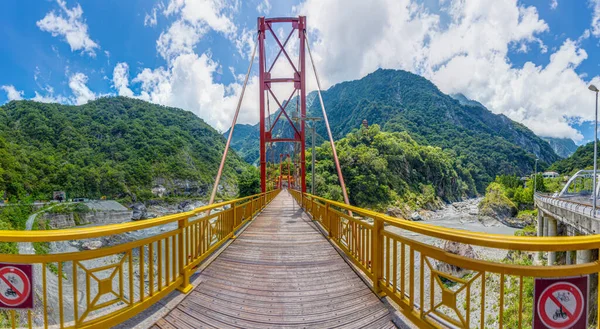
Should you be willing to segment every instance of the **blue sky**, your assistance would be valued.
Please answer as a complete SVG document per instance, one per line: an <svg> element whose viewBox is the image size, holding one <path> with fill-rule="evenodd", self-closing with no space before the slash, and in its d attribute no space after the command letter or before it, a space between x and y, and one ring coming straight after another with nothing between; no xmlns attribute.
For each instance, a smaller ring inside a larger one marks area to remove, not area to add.
<svg viewBox="0 0 600 329"><path fill-rule="evenodd" d="M593 133L590 123L593 118L593 94L585 88L591 83L600 84L600 0L422 0L328 0L281 1L199 0L124 1L22 0L2 2L0 38L0 104L19 98L71 104L80 104L104 95L123 95L190 110L218 129L225 130L231 121L252 48L257 16L307 16L311 45L325 87L350 79L358 79L380 67L402 69L424 75L446 93L461 93L482 103L496 113L502 113L526 125L539 135L571 138L580 143L589 140ZM248 86L240 120L246 124L258 121L257 80L254 74ZM275 71L284 74L285 68L276 67ZM298 46L291 43L290 52Z"/></svg>

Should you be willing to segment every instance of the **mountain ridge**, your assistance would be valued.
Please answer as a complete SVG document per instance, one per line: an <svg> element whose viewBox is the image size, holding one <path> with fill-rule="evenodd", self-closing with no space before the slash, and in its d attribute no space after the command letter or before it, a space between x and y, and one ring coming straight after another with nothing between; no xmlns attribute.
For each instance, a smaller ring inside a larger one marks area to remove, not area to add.
<svg viewBox="0 0 600 329"><path fill-rule="evenodd" d="M572 139L568 138L541 137L546 141L547 141L557 154L563 158L566 158L572 155L579 148Z"/></svg>
<svg viewBox="0 0 600 329"><path fill-rule="evenodd" d="M40 103L32 101L12 101L0 107L0 193L7 197L23 197L27 195L42 199L52 198L52 191L61 190L66 191L69 197L99 197L105 195L112 197L151 197L151 188L157 185L163 185L168 193L205 195L212 185L226 140L215 130L191 112L124 97L104 97L79 106ZM235 194L237 177L248 165L232 151L225 168L222 193Z"/></svg>
<svg viewBox="0 0 600 329"><path fill-rule="evenodd" d="M464 104L448 95L444 94L430 81L420 76L401 70L379 69L358 80L341 82L322 92L334 139L338 140L359 127L366 118L368 124L379 124L383 131L396 132L407 131L416 142L422 145L431 145L454 151L460 162L470 165L479 192L483 192L488 183L498 174L512 174L525 175L532 171L536 156L542 160L542 167L554 162L560 158L547 143L522 124L513 121L501 114L494 114L479 103ZM313 100L307 108L307 115L320 116L320 103ZM317 134L327 137L324 125L320 123L317 127ZM236 140L236 146L245 144ZM258 124L254 126L258 131Z"/></svg>

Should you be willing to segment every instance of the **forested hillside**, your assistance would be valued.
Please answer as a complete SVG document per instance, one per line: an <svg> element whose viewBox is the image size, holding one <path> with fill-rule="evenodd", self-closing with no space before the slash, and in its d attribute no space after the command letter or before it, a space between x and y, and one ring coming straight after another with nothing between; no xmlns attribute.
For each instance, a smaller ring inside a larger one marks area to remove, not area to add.
<svg viewBox="0 0 600 329"><path fill-rule="evenodd" d="M334 138L339 139L360 126L365 118L369 124L379 124L383 131L394 132L406 131L418 144L436 146L446 150L452 150L456 158L473 178L479 193L483 193L488 183L501 174L516 174L520 176L532 172L536 156L541 159L540 168L560 159L547 142L535 135L532 131L502 115L493 114L478 102L472 101L461 95L454 95L458 100L441 92L427 79L405 71L380 69L359 80L340 83L323 92L323 96ZM309 116L321 116L319 101L314 101L314 92L307 97L313 100L307 110ZM235 147L244 147L247 153L252 146L249 138L244 141L235 140ZM321 136L327 136L323 123L317 125L317 133ZM258 132L258 124L253 129Z"/></svg>
<svg viewBox="0 0 600 329"><path fill-rule="evenodd" d="M548 169L551 170L556 171L562 174L570 174L574 173L579 170L593 167L594 142L587 143L589 144L581 146L569 157L556 162Z"/></svg>
<svg viewBox="0 0 600 329"><path fill-rule="evenodd" d="M39 103L31 101L13 101L0 107L0 195L10 198L23 198L50 199L54 190L65 190L69 197L122 197L127 195L135 197L148 197L152 187L157 184L165 186L169 192L202 194L209 190L217 170L226 140L220 134L191 112L157 105L134 99L118 97L114 98L102 98L81 106ZM232 152L228 158L224 185L235 191L237 174L249 166Z"/></svg>
<svg viewBox="0 0 600 329"><path fill-rule="evenodd" d="M454 151L450 150L445 151L437 147L420 145L405 132L381 132L379 125L372 125L367 128L362 127L336 142L336 146L347 188L352 192L348 195L352 204L359 206L385 210L390 206L396 205L402 210L428 207L440 200L454 201L466 196L472 196L476 193L474 181L469 171L460 160L456 159ZM316 151L318 161L316 168L316 191L318 195L334 199L341 200L341 193L329 143L324 143Z"/></svg>

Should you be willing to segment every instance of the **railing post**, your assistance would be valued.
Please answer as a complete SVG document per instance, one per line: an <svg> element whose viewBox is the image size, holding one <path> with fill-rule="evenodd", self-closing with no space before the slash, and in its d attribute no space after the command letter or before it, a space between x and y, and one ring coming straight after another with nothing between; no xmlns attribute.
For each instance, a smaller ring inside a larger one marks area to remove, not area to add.
<svg viewBox="0 0 600 329"><path fill-rule="evenodd" d="M233 212L233 216L234 228L238 226L239 225L237 221L237 211L235 202L233 202L232 205Z"/></svg>
<svg viewBox="0 0 600 329"><path fill-rule="evenodd" d="M181 292L186 294L194 288L190 283L190 278L189 274L186 269L185 262L186 258L184 245L184 233L185 229L188 225L189 220L187 217L178 221L178 227L179 231L178 238L178 244L179 266L180 274L183 278L183 282L177 289ZM171 261L175 262L175 258ZM167 266L171 266L168 263Z"/></svg>
<svg viewBox="0 0 600 329"><path fill-rule="evenodd" d="M331 218L329 212L329 203L326 203L325 206L325 219L327 223L328 238L331 239L333 236L332 231L332 227Z"/></svg>
<svg viewBox="0 0 600 329"><path fill-rule="evenodd" d="M372 239L372 260L373 286L374 292L382 296L381 291L380 283L380 279L383 279L383 270L384 238L382 234L383 232L383 221L378 218L374 218L373 234Z"/></svg>
<svg viewBox="0 0 600 329"><path fill-rule="evenodd" d="M231 232L232 234L231 239L236 239L237 237L235 233L235 230L238 225L237 223L236 212L235 202L234 201L231 205L232 211L232 227Z"/></svg>

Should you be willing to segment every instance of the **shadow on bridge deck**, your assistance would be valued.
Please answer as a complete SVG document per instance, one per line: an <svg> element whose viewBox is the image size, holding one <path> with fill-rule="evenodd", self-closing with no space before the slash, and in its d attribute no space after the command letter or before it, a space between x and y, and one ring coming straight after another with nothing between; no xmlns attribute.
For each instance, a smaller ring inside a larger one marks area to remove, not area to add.
<svg viewBox="0 0 600 329"><path fill-rule="evenodd" d="M328 328L332 327L373 328L395 328L387 308L348 265L312 223L310 219L295 202L288 192L281 192L237 239L222 252L200 275L200 284L182 300L180 304L156 322L153 328L228 328L303 327Z"/></svg>

